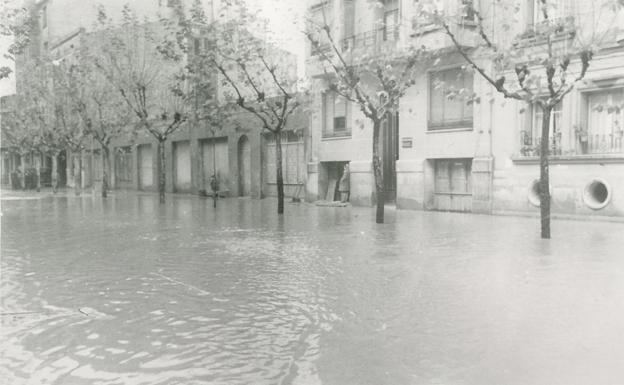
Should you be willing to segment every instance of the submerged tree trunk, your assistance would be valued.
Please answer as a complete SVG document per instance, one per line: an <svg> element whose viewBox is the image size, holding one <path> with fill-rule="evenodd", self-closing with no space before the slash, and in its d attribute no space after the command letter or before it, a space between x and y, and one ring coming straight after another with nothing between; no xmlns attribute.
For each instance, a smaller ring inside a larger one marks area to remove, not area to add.
<svg viewBox="0 0 624 385"><path fill-rule="evenodd" d="M52 157L52 163L51 180L53 194L57 192L58 182L58 154L53 152Z"/></svg>
<svg viewBox="0 0 624 385"><path fill-rule="evenodd" d="M385 195L383 183L383 178L381 166L380 152L379 148L381 123L379 120L373 120L373 153L372 162L376 192L376 223L384 223L384 213Z"/></svg>
<svg viewBox="0 0 624 385"><path fill-rule="evenodd" d="M161 139L159 138L157 150L157 162L158 182L159 202L164 205L165 202L166 173L165 158L165 139Z"/></svg>
<svg viewBox="0 0 624 385"><path fill-rule="evenodd" d="M26 172L27 168L25 162L26 158L25 156L20 154L20 164L22 169L20 173L20 185L22 189L22 190L26 191Z"/></svg>
<svg viewBox="0 0 624 385"><path fill-rule="evenodd" d="M36 191L39 192L41 191L41 155L39 154L38 153L35 159L36 179Z"/></svg>
<svg viewBox="0 0 624 385"><path fill-rule="evenodd" d="M108 184L110 172L110 152L108 147L102 145L102 176L101 195L102 199L107 197Z"/></svg>
<svg viewBox="0 0 624 385"><path fill-rule="evenodd" d="M82 172L83 164L82 153L80 150L76 159L76 165L74 174L75 186L75 195L80 195L82 191Z"/></svg>
<svg viewBox="0 0 624 385"><path fill-rule="evenodd" d="M284 210L284 189L282 167L282 158L281 135L281 131L279 131L275 134L276 144L276 177L277 183L278 205L278 214L283 214Z"/></svg>
<svg viewBox="0 0 624 385"><path fill-rule="evenodd" d="M549 184L549 127L552 107L549 105L543 107L542 129L540 147L540 180L539 184L540 196L540 207L541 229L541 238L546 239L550 239L551 235L550 228L550 205L551 201Z"/></svg>

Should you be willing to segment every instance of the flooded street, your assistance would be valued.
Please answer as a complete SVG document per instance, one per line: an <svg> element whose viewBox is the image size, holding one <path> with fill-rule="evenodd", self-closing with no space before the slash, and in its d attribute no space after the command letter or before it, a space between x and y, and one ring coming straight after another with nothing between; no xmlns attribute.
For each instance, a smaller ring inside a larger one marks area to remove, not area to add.
<svg viewBox="0 0 624 385"><path fill-rule="evenodd" d="M318 207L306 204L287 204L284 217L277 219L275 200L221 199L215 211L211 201L189 196L171 196L166 206L159 206L156 195L119 193L103 201L97 196L2 200L2 246L0 384L278 384L624 384L624 223L553 221L553 240L539 240L538 219L410 211L388 211L386 225L374 225L373 209Z"/></svg>

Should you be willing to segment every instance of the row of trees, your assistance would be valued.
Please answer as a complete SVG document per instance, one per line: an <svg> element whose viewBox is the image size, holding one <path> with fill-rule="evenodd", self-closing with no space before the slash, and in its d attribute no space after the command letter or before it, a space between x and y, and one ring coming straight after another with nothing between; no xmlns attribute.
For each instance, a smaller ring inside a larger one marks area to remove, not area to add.
<svg viewBox="0 0 624 385"><path fill-rule="evenodd" d="M23 146L53 151L66 147L80 151L87 136L93 137L103 149L103 165L108 168L109 144L112 139L121 135L134 135L143 129L158 141L158 174L160 198L164 202L164 142L189 121L205 121L212 130L217 130L234 106L253 116L261 129L275 135L277 146L278 213L282 214L284 197L281 152L281 135L291 115L306 104L288 67L272 54L273 50L250 34L246 28L257 21L241 1L232 0L225 3L233 17L216 21L207 18L197 0L188 13L179 8L174 16L155 23L141 22L128 8L123 11L122 23L113 23L102 10L96 33L83 37L88 40L72 58L52 65L53 87L28 86L29 109L41 111L41 118L16 138ZM471 0L462 1L460 9L450 13L441 8L436 0L417 1L417 19L439 27L448 37L465 63L464 70L476 73L505 98L515 99L542 110L540 170L541 236L550 238L550 202L548 162L551 112L586 74L594 54L612 29L604 24L603 10L614 16L622 6L622 0L607 0L603 3L591 2L592 11L576 18L553 17L557 10L551 0L537 0L538 20L529 31L517 25L521 10L513 1L500 0L490 10L478 6ZM399 109L399 101L427 68L436 65L447 52L421 45L418 23L411 33L412 46L402 51L393 50L374 53L363 50L358 53L338 40L331 25L324 16L322 22L309 20L305 33L325 72L325 89L334 92L357 106L372 128L372 161L377 205L376 222L384 222L384 190L380 149L380 136L384 119ZM447 88L447 96L471 103L481 101L471 90ZM461 41L467 19L477 43L468 48ZM220 96L208 99L215 79L219 79ZM21 118L16 114L15 122L38 116L34 113ZM379 1L370 1L373 7L384 6ZM587 23L587 14L599 17ZM230 103L220 105L221 95ZM500 12L493 24L496 8Z"/></svg>
<svg viewBox="0 0 624 385"><path fill-rule="evenodd" d="M624 4L621 0L610 0L580 5L577 14L563 17L559 2L548 0L535 0L535 23L527 28L522 16L523 8L513 1L500 0L486 8L472 0L463 0L459 8L446 11L438 0L414 1L415 18L404 22L413 23L414 30L410 32L412 45L402 52L382 51L376 55L367 50L356 54L351 48L346 50L334 33L334 27L327 22L328 17L324 14L321 23L312 21L306 36L320 59L326 74L327 88L358 106L372 126L372 156L377 202L377 224L384 221L384 191L380 158L380 127L387 114L398 109L400 99L422 74L422 70L436 65L447 52L422 45L419 38L430 31L432 26L438 26L449 38L456 50L465 61L464 70L476 73L489 83L495 92L506 98L518 100L542 111L540 151L540 206L542 238L550 238L549 142L552 110L584 79L594 55L612 37L618 13ZM480 98L470 90L450 87L442 83L436 86L444 89L447 97L461 99L467 103L480 103ZM465 33L476 36L476 42L471 48L464 45L462 38ZM384 7L383 2L371 1L372 8Z"/></svg>
<svg viewBox="0 0 624 385"><path fill-rule="evenodd" d="M159 197L162 204L165 200L165 142L175 133L191 124L203 124L215 135L236 109L245 111L257 120L259 129L275 134L277 151L276 167L278 194L278 213L283 213L284 203L281 150L281 136L290 116L303 106L303 101L297 95L297 80L290 67L273 48L255 38L246 28L257 20L243 4L235 1L227 3L230 13L238 16L216 21L207 19L200 0L196 0L187 14L179 5L172 14L157 21L143 21L128 7L124 8L119 22L114 22L101 7L94 32L82 34L76 48L64 58L50 58L43 56L19 62L17 107L6 117L3 128L15 151L50 156L55 160L59 151L66 149L78 154L85 149L86 138L92 138L100 145L102 160L102 196L106 197L110 172L111 143L116 139L132 140L141 133L151 135L157 142L157 172Z"/></svg>

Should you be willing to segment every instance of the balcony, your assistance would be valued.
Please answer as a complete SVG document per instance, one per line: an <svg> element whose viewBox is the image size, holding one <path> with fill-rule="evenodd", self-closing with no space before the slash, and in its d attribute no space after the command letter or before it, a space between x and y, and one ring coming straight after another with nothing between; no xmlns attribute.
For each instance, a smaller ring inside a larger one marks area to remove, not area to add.
<svg viewBox="0 0 624 385"><path fill-rule="evenodd" d="M535 137L531 136L528 132L522 130L520 141L520 157L539 157L541 150L541 137ZM561 132L556 132L549 140L549 155L562 155L561 136Z"/></svg>
<svg viewBox="0 0 624 385"><path fill-rule="evenodd" d="M388 26L381 27L345 38L340 40L340 47L343 52L361 53L378 54L396 49L400 34L399 33L399 25L390 27Z"/></svg>
<svg viewBox="0 0 624 385"><path fill-rule="evenodd" d="M587 154L602 154L606 155L617 154L624 155L623 139L624 135L624 130L619 130L608 134L593 134L582 131L575 132L576 146L576 154L584 155Z"/></svg>
<svg viewBox="0 0 624 385"><path fill-rule="evenodd" d="M570 16L556 18L551 20L528 24L526 30L518 36L517 40L514 45L518 47L524 47L542 44L546 43L549 36L552 41L558 42L573 38L576 32L575 17Z"/></svg>
<svg viewBox="0 0 624 385"><path fill-rule="evenodd" d="M549 154L553 159L564 158L576 158L580 159L591 158L620 158L624 157L624 130L615 131L609 134L593 134L577 130L569 139L574 142L566 146L562 144L562 132L555 133L549 140ZM522 131L520 137L520 144L519 159L525 159L530 160L540 156L541 142L541 137L532 137L529 133Z"/></svg>

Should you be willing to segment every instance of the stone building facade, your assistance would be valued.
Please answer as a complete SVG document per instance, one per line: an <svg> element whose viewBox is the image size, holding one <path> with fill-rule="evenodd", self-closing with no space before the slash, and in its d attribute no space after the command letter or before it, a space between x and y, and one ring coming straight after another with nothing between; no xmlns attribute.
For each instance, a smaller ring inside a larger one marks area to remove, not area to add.
<svg viewBox="0 0 624 385"><path fill-rule="evenodd" d="M275 143L271 134L262 132L262 125L255 117L241 110L216 129L212 129L190 117L165 143L166 192L200 194L210 192L209 180L214 174L219 183L220 194L224 196L248 196L256 198L276 195L275 164ZM99 1L45 0L30 3L32 10L37 15L38 25L26 56L46 57L57 62L69 57L85 40L85 35L97 39L91 29L97 19ZM115 138L111 144L110 168L111 172L109 186L116 189L135 189L143 191L156 191L158 182L157 169L157 141L146 132L139 132L135 138ZM306 178L306 149L304 141L308 132L308 115L302 109L290 117L283 133L283 165L286 196L304 195ZM58 180L63 187L99 190L102 182L102 150L95 140L87 139L84 152L64 151L55 161L58 166ZM173 11L174 1L139 0L128 4L140 17L152 21ZM272 47L269 57L278 57L289 73L296 74L296 58L291 54ZM121 14L125 1L108 1L103 4L108 15L113 16ZM224 99L217 76L213 81L213 97ZM207 16L212 17L215 5L211 0L202 1ZM193 41L195 49L189 56L202 49L202 39L196 36ZM19 79L22 75L18 61L17 73L19 93ZM13 158L7 155L7 161Z"/></svg>
<svg viewBox="0 0 624 385"><path fill-rule="evenodd" d="M540 112L522 102L505 99L479 75L462 70L466 63L442 29L418 17L418 1L386 0L373 7L367 0L312 1L308 3L310 20L327 20L343 52L362 52L370 57L388 50L403 50L415 42L441 54L435 64L426 68L414 79L415 83L400 100L398 111L386 120L382 134L382 159L387 199L399 208L484 213L524 213L537 215L539 208L536 181L539 177L538 146ZM555 111L551 148L551 168L552 212L556 215L624 217L624 48L622 14L614 15L609 36L595 53L584 82L580 82ZM344 163L350 163L351 179L351 202L370 206L374 201L374 180L372 170L372 126L358 110L358 106L327 91L327 76L316 53L310 48L306 59L307 73L313 80L313 105L311 119L311 154L308 165L307 195L310 200L335 198L333 187ZM462 45L469 49L479 43L474 16L462 14L464 10L461 0L445 0L433 3L461 19L455 31ZM539 23L539 2L524 0L517 11L518 30L505 33L495 29L494 37L503 39ZM554 17L575 17L586 27L589 12L582 11L588 2L572 0L556 0ZM480 102L473 103L447 98L436 86L439 82L474 92ZM496 21L494 2L482 1L478 3L486 15L485 25ZM486 69L492 64L477 58ZM527 39L526 44L540 45ZM604 104L615 107L601 109Z"/></svg>

